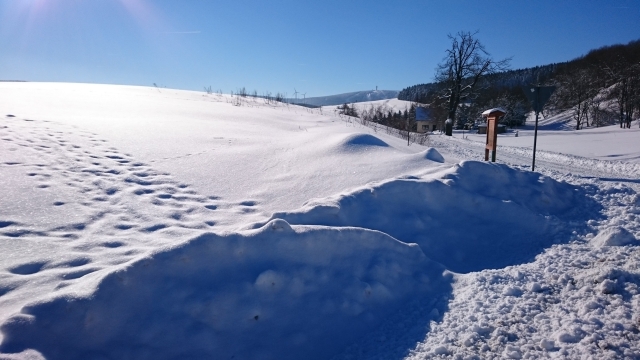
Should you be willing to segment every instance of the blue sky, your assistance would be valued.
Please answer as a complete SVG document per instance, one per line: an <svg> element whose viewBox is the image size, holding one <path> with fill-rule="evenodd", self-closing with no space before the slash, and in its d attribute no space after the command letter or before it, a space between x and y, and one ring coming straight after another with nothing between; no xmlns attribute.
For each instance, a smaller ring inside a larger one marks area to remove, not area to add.
<svg viewBox="0 0 640 360"><path fill-rule="evenodd" d="M618 0L596 1L587 0L487 1L440 0L375 1L345 0L341 1L267 0L0 0L0 79L10 80L81 82L139 85L149 86L154 83L171 88L202 90L205 85L227 92L243 87L251 91L293 94L294 88L310 97L376 88L395 90L432 80L435 68L449 45L447 34L462 31L479 31L477 36L495 59L513 57L511 68L520 68L570 60L598 47L640 39L640 1Z"/></svg>

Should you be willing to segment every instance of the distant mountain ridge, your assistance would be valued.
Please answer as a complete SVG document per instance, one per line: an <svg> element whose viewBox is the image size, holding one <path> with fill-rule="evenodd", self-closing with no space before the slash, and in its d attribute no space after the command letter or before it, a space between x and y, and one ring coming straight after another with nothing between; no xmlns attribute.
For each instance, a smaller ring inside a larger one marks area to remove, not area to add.
<svg viewBox="0 0 640 360"><path fill-rule="evenodd" d="M312 106L321 106L340 105L346 103L354 103L381 100L392 99L397 98L399 91L393 90L369 90L365 91L360 91L320 97L312 97L304 99L287 99L289 103L304 104Z"/></svg>

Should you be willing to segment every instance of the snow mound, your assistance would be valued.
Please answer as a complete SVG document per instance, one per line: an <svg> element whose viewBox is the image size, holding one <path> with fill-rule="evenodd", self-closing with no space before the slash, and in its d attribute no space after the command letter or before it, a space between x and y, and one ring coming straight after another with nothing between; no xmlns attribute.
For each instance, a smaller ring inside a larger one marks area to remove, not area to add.
<svg viewBox="0 0 640 360"><path fill-rule="evenodd" d="M428 257L441 263L451 270L457 272L468 272L491 268L499 268L531 260L546 247L568 238L573 226L593 215L583 213L583 209L597 209L598 205L586 203L591 200L578 188L535 173L517 170L504 165L470 161L464 161L439 178L423 179L397 179L329 198L312 200L297 211L275 213L272 218L281 218L292 224L300 224L334 226L354 226L382 231L404 242L419 244Z"/></svg>
<svg viewBox="0 0 640 360"><path fill-rule="evenodd" d="M40 352L48 359L79 359L100 358L123 359L194 358L245 359L326 359L374 328L413 298L440 298L451 290L450 277L443 276L443 267L427 258L418 246L402 243L383 233L364 229L299 226L290 227L286 221L277 219L256 230L222 235L205 234L175 248L159 252L105 277L94 294L86 298L60 297L28 306L1 326L4 338L0 352L14 353L30 349Z"/></svg>
<svg viewBox="0 0 640 360"><path fill-rule="evenodd" d="M535 172L516 170L507 166L475 161L462 161L454 171L443 178L453 180L452 186L459 187L471 193L476 193L489 198L505 201L513 202L535 213L545 215L562 215L571 212L580 201L584 200L584 194L576 187L563 182L559 182L551 178Z"/></svg>
<svg viewBox="0 0 640 360"><path fill-rule="evenodd" d="M339 144L339 147L349 149L360 147L373 147L371 146L380 147L390 147L387 143L375 136L368 134L351 134L342 139Z"/></svg>
<svg viewBox="0 0 640 360"><path fill-rule="evenodd" d="M442 163L446 162L443 156L434 148L429 148L417 154L420 158L422 158L436 162Z"/></svg>
<svg viewBox="0 0 640 360"><path fill-rule="evenodd" d="M602 231L590 241L592 244L599 247L606 246L617 246L634 245L638 245L638 242L634 235L624 228L619 226L614 226L606 229Z"/></svg>

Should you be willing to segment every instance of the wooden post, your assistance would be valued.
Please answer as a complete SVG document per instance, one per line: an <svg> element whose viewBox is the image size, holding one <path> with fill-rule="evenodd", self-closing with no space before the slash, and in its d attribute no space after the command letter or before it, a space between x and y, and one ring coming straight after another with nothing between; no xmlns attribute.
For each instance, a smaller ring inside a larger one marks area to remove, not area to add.
<svg viewBox="0 0 640 360"><path fill-rule="evenodd" d="M485 155L485 161L489 161L489 151L492 151L491 161L496 162L497 137L498 129L498 124L499 118L505 115L506 113L504 110L497 108L488 110L482 113L483 116L487 117L487 123Z"/></svg>

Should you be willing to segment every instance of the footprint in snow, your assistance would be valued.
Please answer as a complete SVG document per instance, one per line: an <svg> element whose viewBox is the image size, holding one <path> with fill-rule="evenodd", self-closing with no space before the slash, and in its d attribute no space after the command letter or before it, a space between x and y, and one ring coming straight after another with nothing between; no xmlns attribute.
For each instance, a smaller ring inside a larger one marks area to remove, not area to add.
<svg viewBox="0 0 640 360"><path fill-rule="evenodd" d="M9 272L18 275L29 275L37 273L41 271L46 264L47 266L48 262L32 262L23 264L10 268L9 267Z"/></svg>

